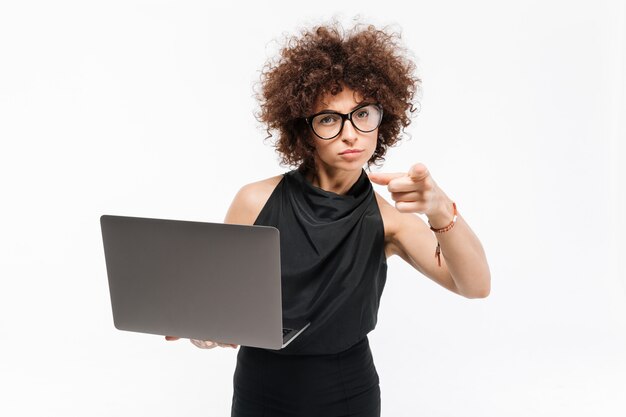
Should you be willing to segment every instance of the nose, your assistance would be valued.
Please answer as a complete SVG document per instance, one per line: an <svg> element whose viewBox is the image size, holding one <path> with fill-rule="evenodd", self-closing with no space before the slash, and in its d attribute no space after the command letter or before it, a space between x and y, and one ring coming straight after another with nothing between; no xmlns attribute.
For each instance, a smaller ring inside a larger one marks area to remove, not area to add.
<svg viewBox="0 0 626 417"><path fill-rule="evenodd" d="M352 142L356 140L357 138L358 133L356 129L350 120L345 120L341 135L342 136L342 140Z"/></svg>

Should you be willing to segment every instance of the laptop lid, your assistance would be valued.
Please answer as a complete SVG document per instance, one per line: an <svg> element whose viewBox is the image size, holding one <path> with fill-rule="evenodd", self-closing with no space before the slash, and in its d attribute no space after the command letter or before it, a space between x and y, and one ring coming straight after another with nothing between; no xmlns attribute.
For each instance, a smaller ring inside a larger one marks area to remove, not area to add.
<svg viewBox="0 0 626 417"><path fill-rule="evenodd" d="M116 329L150 334L167 335L273 349L285 347L311 323L305 321L283 322L282 311L279 229L270 226L242 225L110 215L102 215L100 219L114 323ZM283 336L283 327L294 329Z"/></svg>

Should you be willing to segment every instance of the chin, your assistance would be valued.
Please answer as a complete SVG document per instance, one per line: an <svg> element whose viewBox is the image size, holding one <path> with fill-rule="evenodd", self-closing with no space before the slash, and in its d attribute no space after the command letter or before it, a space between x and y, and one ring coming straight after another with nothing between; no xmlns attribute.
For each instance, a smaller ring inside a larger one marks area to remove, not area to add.
<svg viewBox="0 0 626 417"><path fill-rule="evenodd" d="M342 161L336 165L337 168L347 170L345 171L350 171L359 170L363 168L366 162L360 161L354 161L348 162Z"/></svg>

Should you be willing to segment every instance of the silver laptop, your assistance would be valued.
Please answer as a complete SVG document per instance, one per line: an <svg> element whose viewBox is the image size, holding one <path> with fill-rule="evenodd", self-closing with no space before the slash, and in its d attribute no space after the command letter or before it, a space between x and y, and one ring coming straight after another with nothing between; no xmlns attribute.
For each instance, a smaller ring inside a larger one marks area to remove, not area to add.
<svg viewBox="0 0 626 417"><path fill-rule="evenodd" d="M289 321L282 318L282 307L279 230L273 227L241 225L109 215L102 215L100 219L114 324L117 329L136 332L222 342L277 350L285 347L311 324L307 321Z"/></svg>

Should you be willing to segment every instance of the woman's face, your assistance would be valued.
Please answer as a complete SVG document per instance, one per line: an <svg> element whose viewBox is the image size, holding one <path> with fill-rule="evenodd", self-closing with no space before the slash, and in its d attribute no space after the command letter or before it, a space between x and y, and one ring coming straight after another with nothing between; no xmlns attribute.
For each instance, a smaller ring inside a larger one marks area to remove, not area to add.
<svg viewBox="0 0 626 417"><path fill-rule="evenodd" d="M373 155L376 148L378 133L378 128L370 132L366 133L357 130L350 121L346 120L340 133L334 138L327 140L321 139L311 132L316 152L316 164L323 164L330 168L349 170L361 169ZM344 86L343 90L334 96L329 93L323 96L317 101L313 114L326 110L335 111L344 114L351 112L363 102L363 98L360 94L349 88ZM350 153L344 153L348 150L355 150L360 152ZM352 116L357 117L357 112Z"/></svg>

